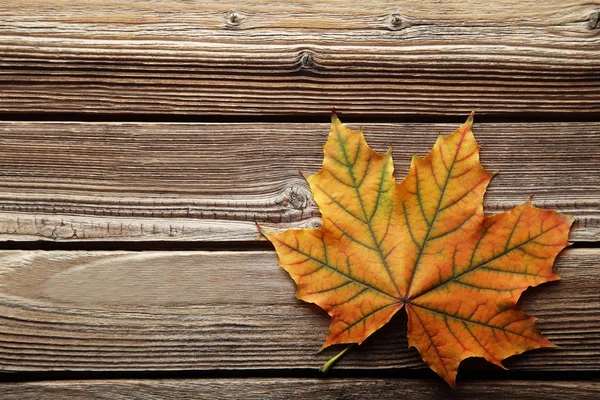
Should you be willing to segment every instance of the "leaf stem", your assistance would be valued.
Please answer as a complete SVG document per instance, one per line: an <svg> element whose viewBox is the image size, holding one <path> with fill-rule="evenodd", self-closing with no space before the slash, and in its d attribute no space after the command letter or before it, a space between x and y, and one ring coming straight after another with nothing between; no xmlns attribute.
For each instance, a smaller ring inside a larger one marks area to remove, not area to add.
<svg viewBox="0 0 600 400"><path fill-rule="evenodd" d="M329 371L338 360L339 359L347 352L353 347L354 347L356 343L352 343L339 353L326 362L321 368L320 371L325 375L327 375Z"/></svg>

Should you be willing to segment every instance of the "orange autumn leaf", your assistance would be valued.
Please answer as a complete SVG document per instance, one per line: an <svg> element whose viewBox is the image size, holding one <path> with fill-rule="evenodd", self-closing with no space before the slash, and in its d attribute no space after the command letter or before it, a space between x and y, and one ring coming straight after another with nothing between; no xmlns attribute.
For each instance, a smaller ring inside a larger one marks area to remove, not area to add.
<svg viewBox="0 0 600 400"><path fill-rule="evenodd" d="M454 388L459 363L467 357L481 357L499 366L505 358L531 349L554 346L537 330L533 319L516 306L521 293L529 287L560 278L552 272L553 261L567 244L572 217L534 207L530 200L508 212L488 217L483 214L483 195L492 177L479 163L479 147L471 131L473 115L451 135L438 138L431 152L425 158L413 157L408 175L400 184L394 180L391 150L379 155L367 145L362 132L350 130L333 113L330 135L324 147L325 156L322 169L307 179L322 216L322 228L290 230L281 233L263 232L276 248L281 265L297 283L297 298L319 305L331 315L331 325L323 348L340 343L360 343L390 320L395 313L404 308L408 315L408 345L416 347L424 361Z"/></svg>

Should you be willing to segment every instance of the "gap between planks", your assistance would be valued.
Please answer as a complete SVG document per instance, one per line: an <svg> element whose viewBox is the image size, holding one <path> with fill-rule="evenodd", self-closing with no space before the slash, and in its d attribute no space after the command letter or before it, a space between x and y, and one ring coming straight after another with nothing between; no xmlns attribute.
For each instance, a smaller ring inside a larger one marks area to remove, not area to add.
<svg viewBox="0 0 600 400"><path fill-rule="evenodd" d="M388 399L409 398L413 400L420 400L436 398L453 399L481 399L483 394L489 400L503 400L531 398L539 398L554 400L570 398L584 400L596 400L600 395L600 381L526 381L522 380L492 381L470 381L460 382L456 390L451 389L442 382L420 379L366 379L362 378L346 379L298 379L284 378L270 379L248 378L246 379L210 379L136 380L132 379L112 380L42 382L0 384L5 400L22 400L46 398L48 396L56 400L78 398L78 399L111 400L117 398L152 400L157 399L193 399L197 398L226 399L302 398L313 399L362 399L369 398Z"/></svg>

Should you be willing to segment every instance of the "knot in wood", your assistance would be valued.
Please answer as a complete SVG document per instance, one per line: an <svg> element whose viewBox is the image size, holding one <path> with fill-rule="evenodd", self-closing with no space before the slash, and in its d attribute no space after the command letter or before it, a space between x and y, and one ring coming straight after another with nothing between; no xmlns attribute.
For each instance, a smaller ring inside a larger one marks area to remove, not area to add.
<svg viewBox="0 0 600 400"><path fill-rule="evenodd" d="M297 62L300 70L306 70L315 71L316 69L316 63L315 61L313 52L307 50L303 50L299 53Z"/></svg>
<svg viewBox="0 0 600 400"><path fill-rule="evenodd" d="M589 30L593 30L600 29L600 10L596 10L590 14L588 21L588 28Z"/></svg>
<svg viewBox="0 0 600 400"><path fill-rule="evenodd" d="M225 21L227 26L230 27L237 27L241 24L242 20L243 19L241 14L234 10L231 10L225 14Z"/></svg>
<svg viewBox="0 0 600 400"><path fill-rule="evenodd" d="M295 186L285 189L283 203L291 208L298 210L304 210L311 206L315 205L311 195L308 189L303 187Z"/></svg>
<svg viewBox="0 0 600 400"><path fill-rule="evenodd" d="M388 25L391 30L398 30L402 29L407 26L407 25L404 18L398 13L393 13L389 16L388 21Z"/></svg>

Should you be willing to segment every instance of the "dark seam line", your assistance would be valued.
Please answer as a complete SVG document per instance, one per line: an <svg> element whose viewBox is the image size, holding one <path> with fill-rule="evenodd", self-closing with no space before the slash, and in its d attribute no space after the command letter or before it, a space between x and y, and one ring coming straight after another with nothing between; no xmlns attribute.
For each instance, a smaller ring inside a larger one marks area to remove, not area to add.
<svg viewBox="0 0 600 400"><path fill-rule="evenodd" d="M259 115L228 113L215 114L185 113L120 112L50 111L1 111L0 119L4 121L21 121L44 122L60 121L69 122L119 122L142 123L150 122L165 123L207 123L246 124L251 123L325 125L330 122L329 114L320 112L299 114L291 111L287 113L268 113ZM479 114L478 120L480 124L500 124L504 125L532 123L567 123L571 122L582 123L592 123L597 122L597 110L580 112L576 111L560 112L535 111L525 112L503 112ZM425 113L407 113L392 115L383 112L373 113L358 112L344 116L345 123L380 124L459 124L464 123L463 114L454 112L445 114Z"/></svg>

